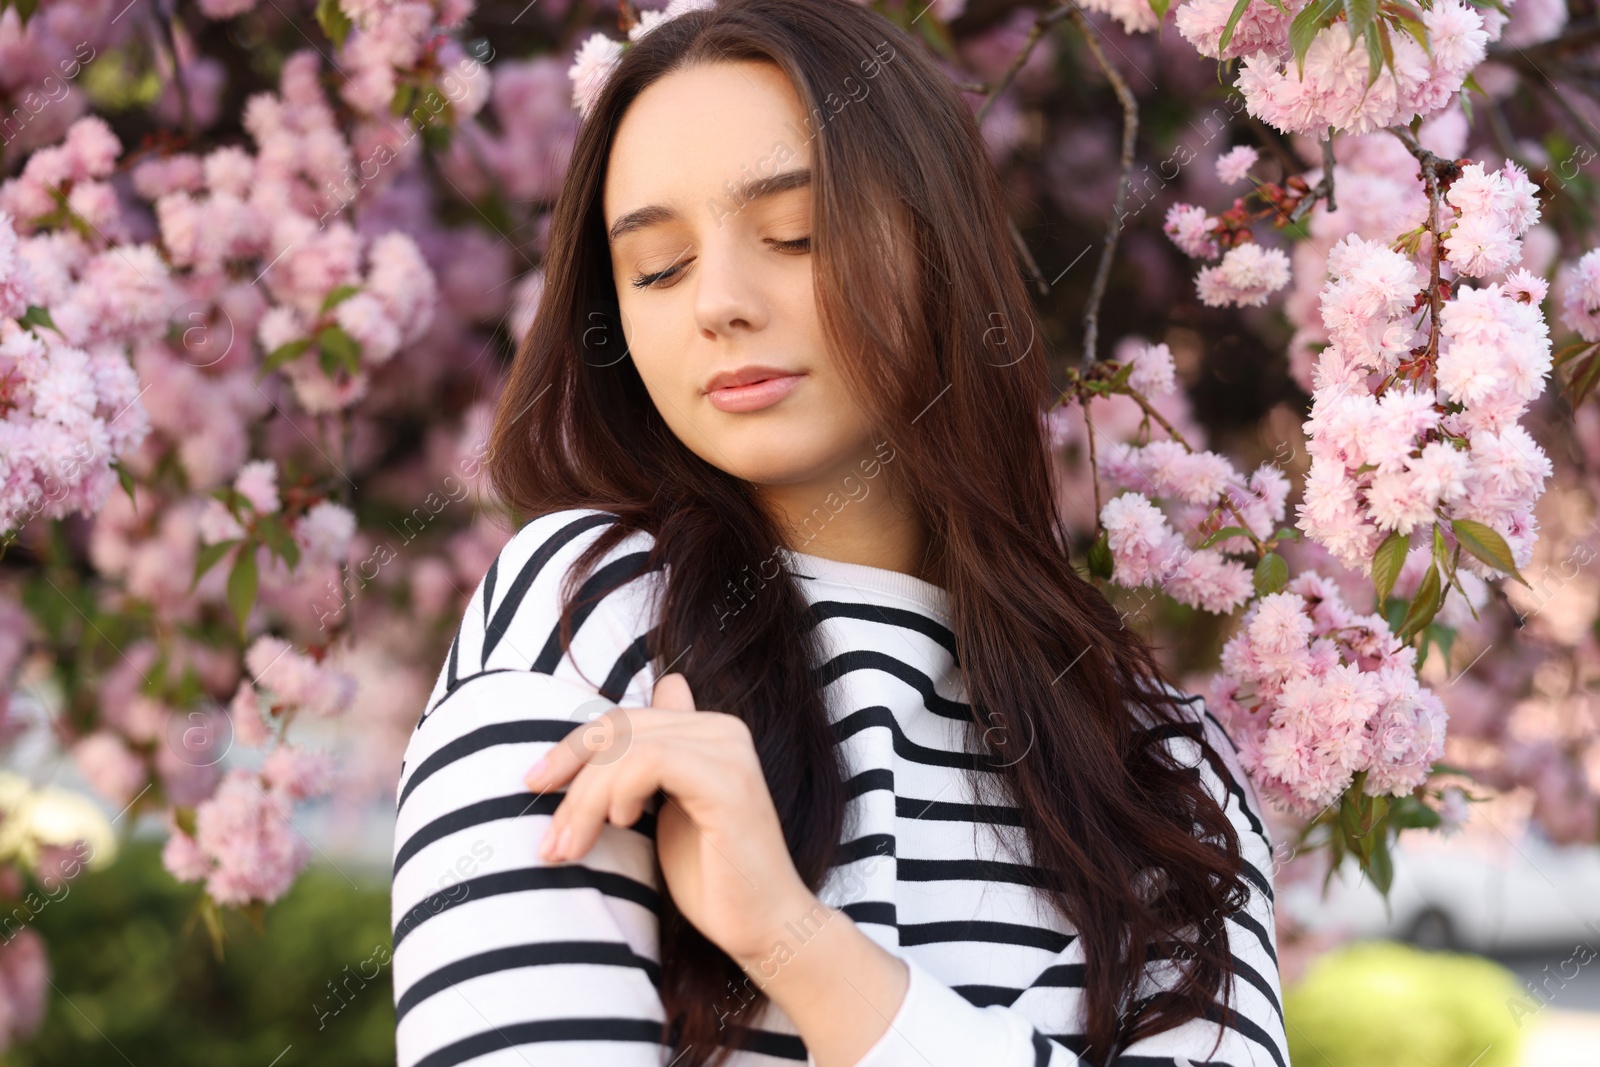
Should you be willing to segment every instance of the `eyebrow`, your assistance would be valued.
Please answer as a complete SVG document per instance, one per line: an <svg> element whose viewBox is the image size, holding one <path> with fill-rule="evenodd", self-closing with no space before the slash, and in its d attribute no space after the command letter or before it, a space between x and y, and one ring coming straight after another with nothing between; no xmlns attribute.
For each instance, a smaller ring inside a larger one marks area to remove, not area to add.
<svg viewBox="0 0 1600 1067"><path fill-rule="evenodd" d="M753 201L809 186L813 176L811 168L801 167L768 176L747 179L733 191L733 201L741 207ZM680 214L672 207L656 204L637 209L620 216L607 231L608 242L613 243L629 233L661 223L678 219Z"/></svg>

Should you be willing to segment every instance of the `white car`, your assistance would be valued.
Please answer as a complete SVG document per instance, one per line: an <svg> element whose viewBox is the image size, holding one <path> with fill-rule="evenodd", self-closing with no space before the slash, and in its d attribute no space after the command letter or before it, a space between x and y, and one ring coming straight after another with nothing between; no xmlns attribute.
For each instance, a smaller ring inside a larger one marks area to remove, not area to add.
<svg viewBox="0 0 1600 1067"><path fill-rule="evenodd" d="M1320 878L1282 884L1277 906L1314 930L1340 930L1355 938L1383 937L1407 940L1426 948L1444 948L1487 953L1583 942L1600 953L1600 845L1557 846L1534 830L1514 830L1504 823L1508 837L1492 824L1446 838L1428 831L1407 831L1393 850L1394 872L1387 914L1382 897L1350 857L1329 884L1326 901L1320 895Z"/></svg>

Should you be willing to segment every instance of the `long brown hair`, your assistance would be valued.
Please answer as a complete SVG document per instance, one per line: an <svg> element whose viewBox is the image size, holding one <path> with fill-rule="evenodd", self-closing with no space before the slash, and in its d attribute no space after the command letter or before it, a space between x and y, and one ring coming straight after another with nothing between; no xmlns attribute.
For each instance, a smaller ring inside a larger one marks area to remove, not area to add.
<svg viewBox="0 0 1600 1067"><path fill-rule="evenodd" d="M1223 922L1246 901L1238 837L1220 805L1159 741L1185 722L1149 650L1068 561L1069 538L1053 503L1049 451L1039 416L1051 393L1039 326L1010 243L1001 190L968 104L913 38L855 0L722 0L714 10L690 12L656 27L626 51L580 129L550 227L543 296L498 403L487 467L501 498L529 518L567 507L604 508L620 517L577 563L584 573L631 530L653 534L650 569L667 566L652 663L687 675L700 705L739 715L750 727L798 873L816 891L832 866L845 818L844 766L813 671L820 655L806 600L792 579L748 584L784 541L745 483L698 458L663 423L625 349L602 214L602 188L614 132L631 101L662 76L693 64L768 61L787 73L807 113L814 177L812 263L818 313L837 362L894 454L885 469L932 536L931 572L943 576L975 728L991 745L976 789L1019 810L1037 885L1078 933L1085 949L1085 1061L1106 1063L1121 1046L1201 1016L1219 1019L1214 1000L1234 974ZM688 923L663 893L660 935L663 1038L687 1067L720 1062L748 1033L723 1033L718 1005L748 980L736 963ZM1184 963L1172 991L1133 1001L1139 977L1154 958Z"/></svg>

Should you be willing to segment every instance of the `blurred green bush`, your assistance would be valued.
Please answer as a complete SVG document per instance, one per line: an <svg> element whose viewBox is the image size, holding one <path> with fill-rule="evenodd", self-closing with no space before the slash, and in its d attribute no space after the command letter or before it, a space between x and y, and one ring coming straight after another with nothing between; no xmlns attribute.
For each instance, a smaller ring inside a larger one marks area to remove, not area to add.
<svg viewBox="0 0 1600 1067"><path fill-rule="evenodd" d="M125 846L112 867L84 875L34 920L49 947L54 985L44 1026L34 1038L0 1056L6 1067L304 1067L392 1067L395 1059L387 885L355 885L340 872L320 864L307 870L286 896L264 912L261 933L242 914L225 914L222 961L199 913L200 886L178 884L161 868L158 845L136 841Z"/></svg>
<svg viewBox="0 0 1600 1067"><path fill-rule="evenodd" d="M1522 997L1523 991L1513 972L1488 959L1470 954L1426 951L1399 942L1374 940L1353 942L1313 960L1302 980L1284 993L1292 1065L1296 1067L1488 1067L1517 1067L1522 1035L1506 1005Z"/></svg>

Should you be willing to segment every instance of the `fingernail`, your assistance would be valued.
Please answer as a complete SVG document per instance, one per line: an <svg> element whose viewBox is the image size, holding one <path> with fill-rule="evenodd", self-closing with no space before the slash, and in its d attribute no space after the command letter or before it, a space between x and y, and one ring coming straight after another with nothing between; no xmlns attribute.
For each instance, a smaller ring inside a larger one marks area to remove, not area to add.
<svg viewBox="0 0 1600 1067"><path fill-rule="evenodd" d="M557 853L560 840L560 833L552 834L547 832L540 844L539 852L541 857L547 859L552 859Z"/></svg>

